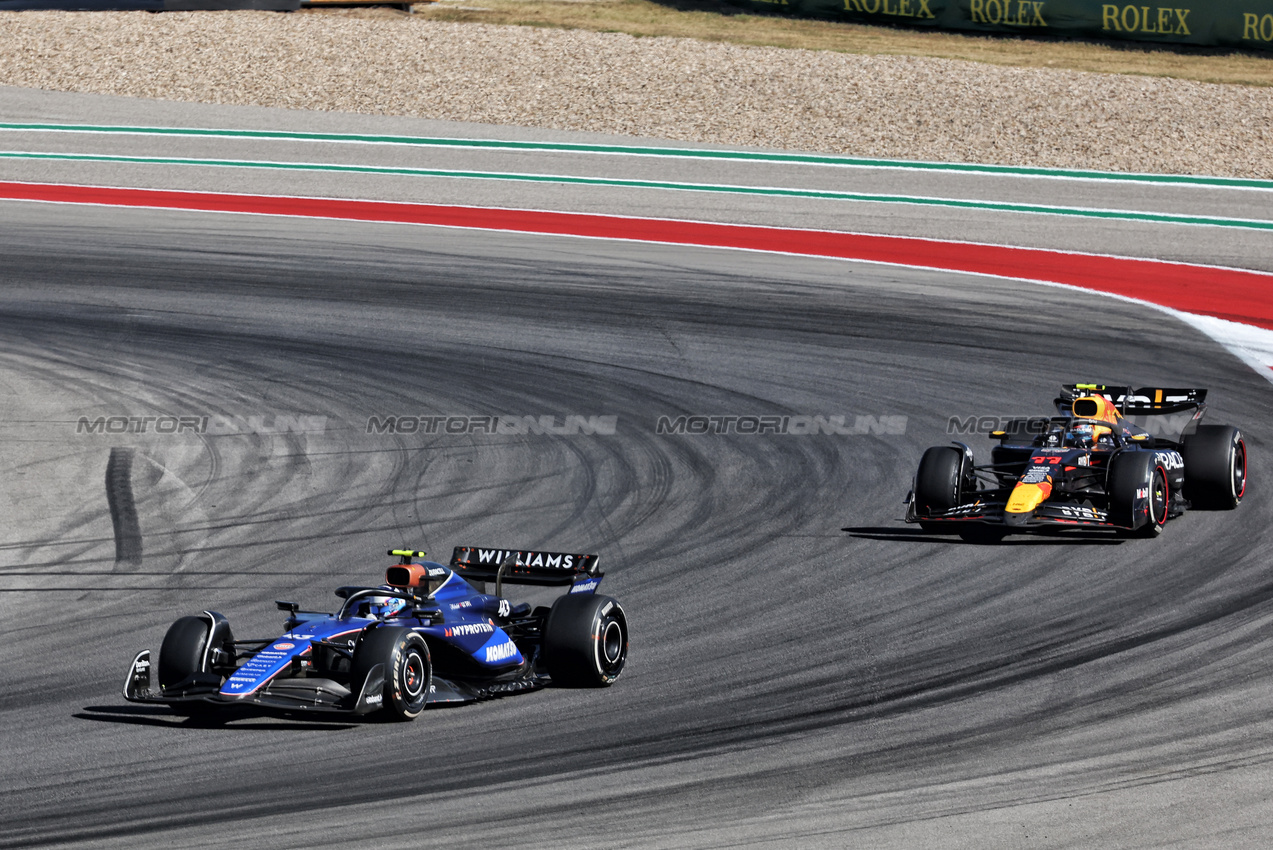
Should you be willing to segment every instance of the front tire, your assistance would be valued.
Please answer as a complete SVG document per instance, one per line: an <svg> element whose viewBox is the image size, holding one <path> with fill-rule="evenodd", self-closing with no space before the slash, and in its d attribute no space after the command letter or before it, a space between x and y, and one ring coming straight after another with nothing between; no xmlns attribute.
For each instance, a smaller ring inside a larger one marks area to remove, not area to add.
<svg viewBox="0 0 1273 850"><path fill-rule="evenodd" d="M1153 538L1159 535L1165 525L1170 499L1170 492L1166 472L1163 467L1155 463L1151 474L1147 512L1147 522L1139 530L1139 536L1147 538Z"/></svg>
<svg viewBox="0 0 1273 850"><path fill-rule="evenodd" d="M920 518L921 527L927 531L944 531L943 523L926 521L926 517L946 512L962 503L970 485L963 472L964 453L954 446L940 446L927 449L922 457L916 474L913 501L916 516Z"/></svg>
<svg viewBox="0 0 1273 850"><path fill-rule="evenodd" d="M170 626L162 642L159 657L158 681L162 690L187 680L195 674L205 672L208 639L210 623L207 619L195 616L186 616L178 619Z"/></svg>
<svg viewBox="0 0 1273 850"><path fill-rule="evenodd" d="M395 720L405 721L413 719L423 711L430 691L432 670L428 648L423 638L411 629L398 627L379 627L365 630L356 645L351 665L351 690L360 694L366 685L368 676L377 664L383 664L384 676L382 710Z"/></svg>
<svg viewBox="0 0 1273 850"><path fill-rule="evenodd" d="M1126 451L1116 455L1111 461L1107 482L1107 491L1109 498L1109 520L1129 533L1150 538L1158 536L1166 522L1170 501L1170 491L1166 472L1151 452Z"/></svg>
<svg viewBox="0 0 1273 850"><path fill-rule="evenodd" d="M1185 495L1193 507L1216 510L1232 510L1242 501L1246 487L1247 462L1245 442L1239 430L1231 426L1217 425L1200 425L1195 433L1185 436L1182 449L1185 460Z"/></svg>
<svg viewBox="0 0 1273 850"><path fill-rule="evenodd" d="M625 666L628 647L628 631L626 616L618 602L611 597L592 594L567 595L557 598L550 611L544 625L543 654L546 667L554 685L573 687L607 687L615 682Z"/></svg>

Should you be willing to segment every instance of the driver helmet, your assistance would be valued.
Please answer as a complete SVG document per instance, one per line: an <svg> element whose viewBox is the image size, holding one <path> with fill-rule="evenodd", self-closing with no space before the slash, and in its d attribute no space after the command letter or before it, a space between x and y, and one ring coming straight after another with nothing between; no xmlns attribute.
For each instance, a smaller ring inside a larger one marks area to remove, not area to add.
<svg viewBox="0 0 1273 850"><path fill-rule="evenodd" d="M398 597L382 596L369 596L359 604L358 610L359 616L370 618L382 619L394 616L406 606L406 600Z"/></svg>
<svg viewBox="0 0 1273 850"><path fill-rule="evenodd" d="M1112 429L1089 421L1072 423L1067 435L1069 446L1084 448L1091 448L1097 445L1102 438L1109 438L1112 434Z"/></svg>

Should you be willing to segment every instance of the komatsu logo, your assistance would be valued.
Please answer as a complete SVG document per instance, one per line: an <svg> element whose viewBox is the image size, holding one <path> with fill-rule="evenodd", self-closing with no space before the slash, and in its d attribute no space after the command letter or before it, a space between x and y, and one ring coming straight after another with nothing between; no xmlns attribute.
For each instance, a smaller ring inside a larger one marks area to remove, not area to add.
<svg viewBox="0 0 1273 850"><path fill-rule="evenodd" d="M493 646L487 647L485 651L485 662L490 663L502 661L515 657L519 652L515 643L509 641L504 643Z"/></svg>

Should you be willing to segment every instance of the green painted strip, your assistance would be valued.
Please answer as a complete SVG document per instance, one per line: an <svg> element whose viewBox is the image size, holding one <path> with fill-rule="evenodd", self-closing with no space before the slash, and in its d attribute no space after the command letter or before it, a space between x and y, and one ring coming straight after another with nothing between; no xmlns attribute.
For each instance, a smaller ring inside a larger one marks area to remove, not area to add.
<svg viewBox="0 0 1273 850"><path fill-rule="evenodd" d="M123 155L53 153L0 151L0 159L14 159L119 163L349 173L561 184L686 191L876 203L905 204L938 207L1140 221L1158 223L1273 230L1273 220L1231 219L1158 213L897 195L883 195L804 189L582 177L559 175L463 171L384 166L127 156Z"/></svg>
<svg viewBox="0 0 1273 850"><path fill-rule="evenodd" d="M1055 179L1107 181L1273 191L1273 181L1209 176L1103 172L1089 170L1051 169L1013 166L892 160L802 153L777 153L728 150L537 142L504 140L217 129L23 123L0 123L0 131L11 131L221 138L365 144L377 144L448 148L573 153L817 165L822 166L945 172Z"/></svg>

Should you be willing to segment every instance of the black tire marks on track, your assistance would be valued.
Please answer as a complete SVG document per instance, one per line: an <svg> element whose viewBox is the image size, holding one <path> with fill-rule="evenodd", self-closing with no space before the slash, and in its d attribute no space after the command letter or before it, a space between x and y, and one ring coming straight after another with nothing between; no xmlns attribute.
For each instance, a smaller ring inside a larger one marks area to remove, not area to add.
<svg viewBox="0 0 1273 850"><path fill-rule="evenodd" d="M308 815L299 835L390 844L400 833L380 817L386 790L363 780L386 752L410 754L394 766L393 794L430 812L430 826L460 842L514 829L534 843L595 844L597 819L623 824L619 842L709 845L739 841L739 822L772 839L842 843L848 831L1039 800L1085 798L1116 779L1123 786L1225 760L1258 765L1261 712L1250 700L1271 600L1262 567L1267 387L1206 340L1151 311L1093 296L986 281L961 289L939 275L870 270L845 264L705 252L328 225L300 236L283 224L198 217L171 223L146 213L124 228L99 213L53 213L0 235L14 282L42 286L39 298L12 289L0 304L4 362L103 408L313 412L328 417L322 435L244 435L206 440L194 458L154 445L198 472L205 519L170 532L195 542L169 577L142 593L83 596L94 614L73 637L47 629L39 611L17 611L4 635L20 663L0 704L16 757L41 760L3 775L5 846L59 842L157 846L196 829L250 844L294 817L293 788L336 803ZM268 600L292 595L317 606L334 585L377 574L385 542L421 545L437 554L456 544L578 545L604 553L607 588L633 616L633 664L618 686L600 694L557 690L426 715L410 726L250 722L169 728L105 705L134 648L156 643L172 617L209 605L231 614L241 635L278 627ZM947 416L1036 409L1063 379L1123 377L1213 387L1217 417L1251 434L1254 493L1236 513L1189 514L1157 541L1067 545L1048 537L979 548L896 526L909 475L924 446L943 442ZM617 414L614 438L416 440L365 433L369 414ZM834 438L655 435L657 414L864 413L908 416L907 434ZM105 506L68 498L68 518L30 541L31 560L52 565L59 528L96 527ZM110 795L107 777L146 802L143 819ZM56 733L44 748L20 740L37 729ZM1224 717L1208 709L1215 694L1226 695ZM477 799L486 825L468 823Z"/></svg>

